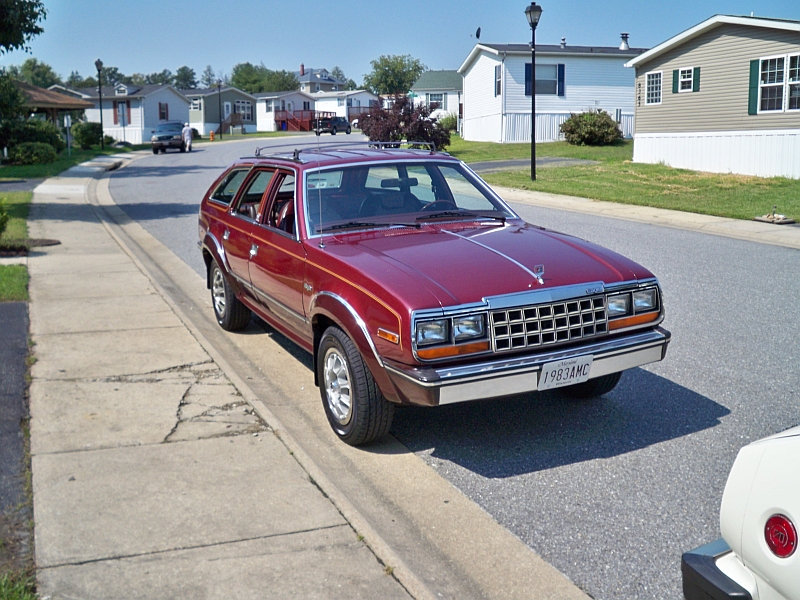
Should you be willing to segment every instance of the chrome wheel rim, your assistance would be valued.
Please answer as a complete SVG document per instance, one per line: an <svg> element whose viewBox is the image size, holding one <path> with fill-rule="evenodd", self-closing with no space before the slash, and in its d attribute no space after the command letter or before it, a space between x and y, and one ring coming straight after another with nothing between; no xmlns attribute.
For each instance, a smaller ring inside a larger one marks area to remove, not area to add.
<svg viewBox="0 0 800 600"><path fill-rule="evenodd" d="M219 268L216 268L213 273L212 280L212 296L214 308L217 315L221 317L225 314L226 303L225 290L225 280Z"/></svg>
<svg viewBox="0 0 800 600"><path fill-rule="evenodd" d="M352 395L350 375L346 360L336 348L331 348L326 353L324 359L324 383L328 407L331 414L339 424L346 425L350 420L352 413Z"/></svg>

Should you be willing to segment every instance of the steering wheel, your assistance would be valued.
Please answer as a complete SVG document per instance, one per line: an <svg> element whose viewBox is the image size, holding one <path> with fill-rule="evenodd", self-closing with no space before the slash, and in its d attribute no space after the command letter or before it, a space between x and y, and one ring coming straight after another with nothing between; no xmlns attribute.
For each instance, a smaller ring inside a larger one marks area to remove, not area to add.
<svg viewBox="0 0 800 600"><path fill-rule="evenodd" d="M448 200L444 199L440 199L429 203L420 210L423 212L437 211L444 210L459 210L459 208L455 202Z"/></svg>

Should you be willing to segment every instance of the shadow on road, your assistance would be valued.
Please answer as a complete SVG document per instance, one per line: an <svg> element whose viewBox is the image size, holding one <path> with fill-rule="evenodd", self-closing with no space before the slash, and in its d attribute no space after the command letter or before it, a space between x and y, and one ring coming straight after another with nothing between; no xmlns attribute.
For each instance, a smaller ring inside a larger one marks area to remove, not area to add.
<svg viewBox="0 0 800 600"><path fill-rule="evenodd" d="M413 453L433 449L432 456L455 463L484 477L501 478L544 470L598 458L613 457L716 426L729 410L705 397L643 369L634 369L626 372L617 388L606 396L586 401L568 400L554 392L524 394L496 400L471 402L430 409L411 407L396 411L392 432Z"/></svg>

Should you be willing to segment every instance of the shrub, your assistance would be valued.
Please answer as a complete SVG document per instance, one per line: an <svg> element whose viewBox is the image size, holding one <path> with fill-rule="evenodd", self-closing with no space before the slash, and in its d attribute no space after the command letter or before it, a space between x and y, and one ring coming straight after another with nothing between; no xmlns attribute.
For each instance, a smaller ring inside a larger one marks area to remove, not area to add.
<svg viewBox="0 0 800 600"><path fill-rule="evenodd" d="M387 109L377 108L371 110L370 114L360 117L359 124L363 134L367 136L371 141L382 141L389 142L406 140L415 141L433 142L437 149L444 149L450 142L450 135L449 131L441 127L435 118L430 117L430 109L424 105L414 107L412 101L406 96L399 95L394 97L392 106Z"/></svg>
<svg viewBox="0 0 800 600"><path fill-rule="evenodd" d="M103 135L103 143L107 146L113 146L116 142L117 144L117 140L111 136L107 135Z"/></svg>
<svg viewBox="0 0 800 600"><path fill-rule="evenodd" d="M0 129L0 146L12 147L25 142L39 142L48 144L54 148L56 152L60 152L65 149L66 145L60 134L58 127L49 121L34 119L29 120L14 120L5 122Z"/></svg>
<svg viewBox="0 0 800 600"><path fill-rule="evenodd" d="M458 126L458 116L454 113L449 113L438 120L439 126L448 131L455 131Z"/></svg>
<svg viewBox="0 0 800 600"><path fill-rule="evenodd" d="M99 145L101 141L102 129L100 123L90 122L78 122L73 125L71 129L73 138L76 144L82 149L89 149L94 145Z"/></svg>
<svg viewBox="0 0 800 600"><path fill-rule="evenodd" d="M579 114L571 114L570 118L561 124L560 130L565 136L567 142L574 145L605 145L610 144L622 138L622 132L619 126L609 114L599 109Z"/></svg>
<svg viewBox="0 0 800 600"><path fill-rule="evenodd" d="M5 204L5 201L0 197L0 236L2 236L6 228L9 218Z"/></svg>
<svg viewBox="0 0 800 600"><path fill-rule="evenodd" d="M50 144L39 142L23 142L13 147L10 152L10 158L13 163L19 165L44 164L55 162L57 155L55 150Z"/></svg>

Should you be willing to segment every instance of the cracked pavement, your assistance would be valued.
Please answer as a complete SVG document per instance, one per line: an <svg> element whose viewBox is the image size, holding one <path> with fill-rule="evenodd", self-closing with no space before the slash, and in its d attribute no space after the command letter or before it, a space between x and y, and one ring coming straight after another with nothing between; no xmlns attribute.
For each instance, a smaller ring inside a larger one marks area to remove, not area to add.
<svg viewBox="0 0 800 600"><path fill-rule="evenodd" d="M99 219L99 211L84 201L85 174L49 179L35 191L29 221L31 236L59 239L63 244L42 249L30 256L30 326L36 361L31 370L31 444L38 593L41 598L58 599L269 597L326 598L410 598L407 593L264 421L256 413Z"/></svg>

